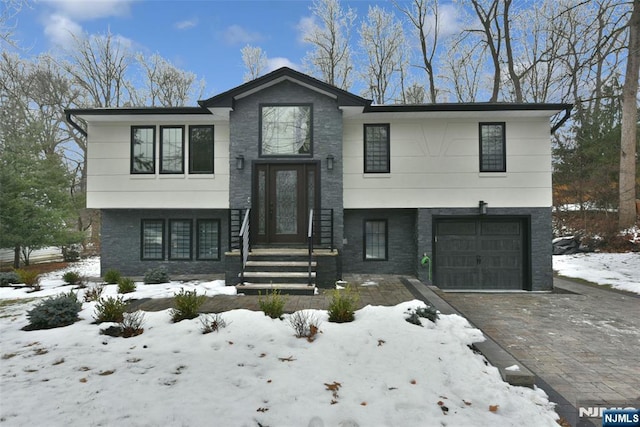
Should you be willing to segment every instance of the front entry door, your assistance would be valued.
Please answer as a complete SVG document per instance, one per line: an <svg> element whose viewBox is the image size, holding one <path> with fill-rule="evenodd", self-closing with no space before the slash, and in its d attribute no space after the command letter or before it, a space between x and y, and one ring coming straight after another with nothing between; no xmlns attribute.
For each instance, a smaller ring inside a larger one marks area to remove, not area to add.
<svg viewBox="0 0 640 427"><path fill-rule="evenodd" d="M306 243L309 209L315 206L317 187L317 176L315 163L306 164L289 164L278 163L274 164L260 164L256 165L254 192L254 217L255 243L259 244L300 243Z"/></svg>

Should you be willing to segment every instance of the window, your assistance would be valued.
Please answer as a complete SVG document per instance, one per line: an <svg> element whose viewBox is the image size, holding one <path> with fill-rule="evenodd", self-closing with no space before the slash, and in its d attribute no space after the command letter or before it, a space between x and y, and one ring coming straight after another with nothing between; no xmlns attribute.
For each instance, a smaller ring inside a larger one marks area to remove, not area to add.
<svg viewBox="0 0 640 427"><path fill-rule="evenodd" d="M307 156L311 155L312 128L312 110L311 105L270 106L266 105L261 107L261 125L260 130L261 154L267 156L279 155L290 156L304 155Z"/></svg>
<svg viewBox="0 0 640 427"><path fill-rule="evenodd" d="M170 242L169 255L169 259L176 260L187 260L191 259L191 244L192 224L191 220L169 220L169 227Z"/></svg>
<svg viewBox="0 0 640 427"><path fill-rule="evenodd" d="M155 174L155 126L131 126L131 161L130 170L132 174Z"/></svg>
<svg viewBox="0 0 640 427"><path fill-rule="evenodd" d="M202 126L189 126L189 174L214 174L214 125L204 125Z"/></svg>
<svg viewBox="0 0 640 427"><path fill-rule="evenodd" d="M183 160L184 154L184 126L161 126L160 129L161 136L160 141L160 173L167 174L179 174L184 173L184 164Z"/></svg>
<svg viewBox="0 0 640 427"><path fill-rule="evenodd" d="M387 260L387 220L365 220L364 231L364 260Z"/></svg>
<svg viewBox="0 0 640 427"><path fill-rule="evenodd" d="M160 260L164 259L164 221L155 219L143 219L141 225L141 260Z"/></svg>
<svg viewBox="0 0 640 427"><path fill-rule="evenodd" d="M506 150L505 127L505 123L480 123L480 172L506 172Z"/></svg>
<svg viewBox="0 0 640 427"><path fill-rule="evenodd" d="M220 223L218 220L206 219L199 219L197 222L197 260L216 260L220 259L220 253L219 249L220 245Z"/></svg>
<svg viewBox="0 0 640 427"><path fill-rule="evenodd" d="M390 124L364 124L364 173L390 173Z"/></svg>

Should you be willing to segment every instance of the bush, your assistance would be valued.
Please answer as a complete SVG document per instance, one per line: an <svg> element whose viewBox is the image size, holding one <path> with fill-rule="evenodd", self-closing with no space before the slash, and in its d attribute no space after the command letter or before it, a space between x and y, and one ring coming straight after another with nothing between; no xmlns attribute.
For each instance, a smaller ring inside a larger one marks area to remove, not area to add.
<svg viewBox="0 0 640 427"><path fill-rule="evenodd" d="M18 276L19 282L24 284L37 290L41 289L40 288L39 283L39 273L35 270L16 269L15 272Z"/></svg>
<svg viewBox="0 0 640 427"><path fill-rule="evenodd" d="M117 284L121 277L120 271L113 269L108 269L110 270L107 270L104 276L104 281L108 284Z"/></svg>
<svg viewBox="0 0 640 427"><path fill-rule="evenodd" d="M134 292L136 289L136 285L134 281L132 279L124 277L120 277L118 280L118 293L122 294Z"/></svg>
<svg viewBox="0 0 640 427"><path fill-rule="evenodd" d="M145 273L144 278L144 284L155 284L166 283L170 281L166 268L161 266L156 268L150 269Z"/></svg>
<svg viewBox="0 0 640 427"><path fill-rule="evenodd" d="M132 313L124 313L124 318L120 325L122 332L122 336L125 338L136 336L142 334L144 330L142 326L144 323L144 313L139 310Z"/></svg>
<svg viewBox="0 0 640 427"><path fill-rule="evenodd" d="M293 329L297 338L301 338L306 337L310 342L314 340L315 335L318 334L320 322L316 315L312 311L306 310L302 310L294 313L287 319Z"/></svg>
<svg viewBox="0 0 640 427"><path fill-rule="evenodd" d="M100 298L104 289L104 287L103 286L98 284L91 287L87 288L84 294L84 301L87 302L98 301Z"/></svg>
<svg viewBox="0 0 640 427"><path fill-rule="evenodd" d="M208 314L201 318L202 328L202 333L205 334L213 332L217 332L221 329L226 327L227 323L224 319L220 313L216 313L214 314Z"/></svg>
<svg viewBox="0 0 640 427"><path fill-rule="evenodd" d="M75 271L69 271L65 273L64 273L62 278L68 285L83 287L84 285L84 279L80 274L79 272Z"/></svg>
<svg viewBox="0 0 640 427"><path fill-rule="evenodd" d="M171 309L172 322L178 322L185 319L192 319L198 316L198 311L200 307L206 300L206 295L197 295L197 290L189 291L182 289L179 293L175 294L174 300L175 308Z"/></svg>
<svg viewBox="0 0 640 427"><path fill-rule="evenodd" d="M260 308L265 314L274 319L279 318L283 315L284 311L284 307L286 303L287 298L280 294L280 292L278 289L274 289L271 293L266 295L265 298L259 297L258 303Z"/></svg>
<svg viewBox="0 0 640 427"><path fill-rule="evenodd" d="M30 324L23 329L29 330L42 329L47 329L71 325L79 319L78 313L82 308L82 303L78 301L76 293L70 292L46 299L37 305L27 313Z"/></svg>
<svg viewBox="0 0 640 427"><path fill-rule="evenodd" d="M96 315L95 317L96 323L109 322L114 322L119 323L123 321L124 317L124 313L128 304L123 301L122 297L108 297L106 298L101 298L98 302L95 308L96 310Z"/></svg>
<svg viewBox="0 0 640 427"><path fill-rule="evenodd" d="M17 273L12 271L13 272L0 272L0 287L9 286L12 284L15 284L20 283L20 279Z"/></svg>
<svg viewBox="0 0 640 427"><path fill-rule="evenodd" d="M410 323L420 326L423 326L419 318L425 318L429 320L434 323L438 320L439 316L438 311L434 307L428 306L420 307L416 309L409 311L409 316L405 320Z"/></svg>
<svg viewBox="0 0 640 427"><path fill-rule="evenodd" d="M332 290L332 299L328 307L329 321L331 322L340 323L351 322L354 320L355 312L359 298L359 294L351 286L347 286L344 290Z"/></svg>

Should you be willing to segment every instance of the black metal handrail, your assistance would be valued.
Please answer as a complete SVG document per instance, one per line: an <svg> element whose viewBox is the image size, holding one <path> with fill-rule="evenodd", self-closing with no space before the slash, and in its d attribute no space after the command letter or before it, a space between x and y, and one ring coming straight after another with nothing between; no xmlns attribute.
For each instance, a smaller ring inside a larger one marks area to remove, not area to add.
<svg viewBox="0 0 640 427"><path fill-rule="evenodd" d="M335 249L334 242L334 209L318 209L314 211L313 220L314 247L320 248L331 249L332 253Z"/></svg>
<svg viewBox="0 0 640 427"><path fill-rule="evenodd" d="M311 286L313 282L312 281L312 267L313 249L313 245L314 235L313 230L314 220L313 222L314 214L314 210L310 209L308 225L308 231L307 235L308 243L308 285Z"/></svg>

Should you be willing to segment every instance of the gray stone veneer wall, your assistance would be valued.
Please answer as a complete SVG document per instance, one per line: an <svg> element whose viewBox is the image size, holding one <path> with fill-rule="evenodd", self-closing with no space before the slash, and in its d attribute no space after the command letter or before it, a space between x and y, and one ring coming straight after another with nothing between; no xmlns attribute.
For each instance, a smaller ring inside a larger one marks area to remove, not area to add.
<svg viewBox="0 0 640 427"><path fill-rule="evenodd" d="M123 275L142 276L148 269L164 266L170 275L207 274L219 274L225 272L225 252L229 247L228 210L159 210L119 209L117 210L102 210L101 247L101 274L112 268L120 271ZM193 251L192 261L181 260L168 260L168 219L193 219L192 247ZM220 219L220 260L196 260L196 240L195 235L196 219ZM141 219L165 219L165 259L156 261L141 260Z"/></svg>
<svg viewBox="0 0 640 427"><path fill-rule="evenodd" d="M233 110L230 114L230 207L234 209L251 207L253 162L259 160L276 162L281 161L319 161L319 172L321 193L321 208L334 208L334 239L337 248L341 248L343 235L343 192L342 175L343 171L342 152L342 113L333 99L289 81L284 81L275 85L236 101ZM288 104L312 103L313 131L313 157L260 157L259 148L260 104ZM244 156L245 166L243 170L236 169L236 157L240 155ZM326 159L328 155L334 156L334 169L330 172L326 167Z"/></svg>
<svg viewBox="0 0 640 427"><path fill-rule="evenodd" d="M348 209L344 211L345 235L347 243L343 246L342 257L343 273L395 274L402 275L415 275L418 264L415 233L416 215L416 209ZM364 260L364 220L387 219L388 249L388 260L382 261Z"/></svg>
<svg viewBox="0 0 640 427"><path fill-rule="evenodd" d="M528 268L530 279L531 291L545 291L553 289L552 250L552 231L551 208L488 208L488 217L511 216L518 216L527 218L529 223L529 251L530 261ZM439 208L437 209L418 209L416 217L416 230L418 253L420 257L426 252L433 260L433 216L478 216L477 209L459 208ZM418 278L425 283L429 283L427 268L418 268Z"/></svg>

